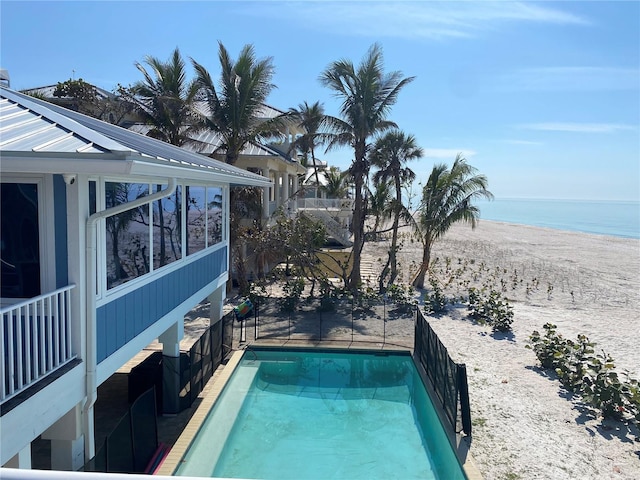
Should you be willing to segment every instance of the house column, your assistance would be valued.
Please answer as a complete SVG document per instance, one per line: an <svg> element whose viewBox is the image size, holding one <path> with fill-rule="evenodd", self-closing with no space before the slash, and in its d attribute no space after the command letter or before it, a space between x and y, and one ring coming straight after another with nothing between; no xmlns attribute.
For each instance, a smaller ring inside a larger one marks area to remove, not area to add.
<svg viewBox="0 0 640 480"><path fill-rule="evenodd" d="M283 200L283 204L288 201L289 195L289 174L287 173L283 173L282 176L283 182L282 180L282 184L283 192L282 190Z"/></svg>
<svg viewBox="0 0 640 480"><path fill-rule="evenodd" d="M272 187L263 187L262 202L263 203L262 208L262 218L265 219L269 217L269 211L270 189ZM262 175L268 179L270 178L269 173L269 168L262 168Z"/></svg>
<svg viewBox="0 0 640 480"><path fill-rule="evenodd" d="M276 207L279 208L283 204L284 200L283 192L284 188L284 180L282 172L275 172L276 178Z"/></svg>
<svg viewBox="0 0 640 480"><path fill-rule="evenodd" d="M31 444L29 444L25 447L5 463L2 467L7 468L31 469Z"/></svg>
<svg viewBox="0 0 640 480"><path fill-rule="evenodd" d="M208 297L210 304L210 326L213 326L221 320L223 316L223 307L224 301L226 297L226 286L222 285L215 290Z"/></svg>
<svg viewBox="0 0 640 480"><path fill-rule="evenodd" d="M84 438L82 424L82 405L78 404L68 412L42 434L42 438L51 440L51 470L76 471L83 467L85 462L84 453Z"/></svg>
<svg viewBox="0 0 640 480"><path fill-rule="evenodd" d="M179 391L180 393L180 342L184 335L184 319L182 318L166 330L158 339L163 345L163 385L162 383L163 414L177 414L180 410Z"/></svg>

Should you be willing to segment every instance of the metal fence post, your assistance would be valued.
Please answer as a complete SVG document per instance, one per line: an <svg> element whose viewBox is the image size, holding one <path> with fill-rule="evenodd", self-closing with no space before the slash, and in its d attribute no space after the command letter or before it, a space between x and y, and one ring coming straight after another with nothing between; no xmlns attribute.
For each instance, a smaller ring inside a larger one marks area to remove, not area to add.
<svg viewBox="0 0 640 480"><path fill-rule="evenodd" d="M457 373L458 389L460 400L461 413L462 427L465 434L471 436L472 430L468 384L466 369L466 364L458 364Z"/></svg>

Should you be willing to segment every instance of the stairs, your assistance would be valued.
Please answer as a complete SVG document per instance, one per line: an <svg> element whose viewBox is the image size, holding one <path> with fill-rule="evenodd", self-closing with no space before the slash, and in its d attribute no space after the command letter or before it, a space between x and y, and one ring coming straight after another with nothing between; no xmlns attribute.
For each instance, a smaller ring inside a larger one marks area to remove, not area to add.
<svg viewBox="0 0 640 480"><path fill-rule="evenodd" d="M342 246L351 246L352 244L349 231L332 218L330 214L323 210L319 209L315 209L311 210L309 209L303 212L316 220L321 222L325 227L329 236L337 240Z"/></svg>

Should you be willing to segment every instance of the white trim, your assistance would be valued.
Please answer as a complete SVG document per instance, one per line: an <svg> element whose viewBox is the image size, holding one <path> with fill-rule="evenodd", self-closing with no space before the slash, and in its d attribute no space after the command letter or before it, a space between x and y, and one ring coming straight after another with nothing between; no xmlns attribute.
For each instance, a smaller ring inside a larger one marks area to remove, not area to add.
<svg viewBox="0 0 640 480"><path fill-rule="evenodd" d="M11 184L35 184L37 189L37 201L39 260L40 294L56 289L55 242L55 220L54 215L55 211L53 189L53 177L49 175L39 175L3 173L0 182ZM1 298L0 303L2 307L13 304L24 299L16 298Z"/></svg>
<svg viewBox="0 0 640 480"><path fill-rule="evenodd" d="M55 241L56 237L55 232L55 201L53 179L53 175L45 175L42 182L42 195L38 194L38 204L40 232L40 257L41 293L48 292L56 289L56 248ZM66 201L66 192L65 194L65 203Z"/></svg>

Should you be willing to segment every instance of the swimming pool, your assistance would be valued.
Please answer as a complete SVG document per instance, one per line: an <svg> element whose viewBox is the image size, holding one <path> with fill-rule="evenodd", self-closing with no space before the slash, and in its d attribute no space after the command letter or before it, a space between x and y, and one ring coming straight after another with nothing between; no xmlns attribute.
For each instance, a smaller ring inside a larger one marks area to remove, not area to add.
<svg viewBox="0 0 640 480"><path fill-rule="evenodd" d="M464 474L429 398L409 353L278 350L247 350L193 440L174 475L186 476L280 479L377 478L465 479Z"/></svg>

